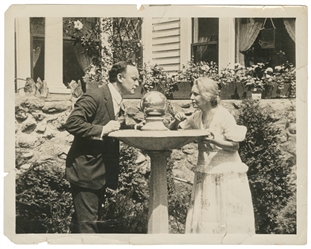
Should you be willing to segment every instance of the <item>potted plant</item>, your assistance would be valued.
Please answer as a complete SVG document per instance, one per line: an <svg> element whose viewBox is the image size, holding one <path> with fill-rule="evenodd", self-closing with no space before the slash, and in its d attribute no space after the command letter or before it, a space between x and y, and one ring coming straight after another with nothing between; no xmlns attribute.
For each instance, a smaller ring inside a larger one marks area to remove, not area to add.
<svg viewBox="0 0 311 249"><path fill-rule="evenodd" d="M225 91L233 95L229 96L235 99L246 98L248 95L254 98L259 99L261 98L261 93L263 89L263 83L261 79L257 73L259 64L251 67L246 67L238 63L236 63L233 68L229 67L221 69L218 80L221 85L227 88ZM243 96L239 96L241 91L243 91Z"/></svg>
<svg viewBox="0 0 311 249"><path fill-rule="evenodd" d="M270 67L263 63L258 63L248 67L246 67L237 63L233 68L226 68L222 69L219 75L219 81L221 85L230 85L234 84L237 88L238 85L242 86L245 91L244 93L244 97L250 97L255 99L268 98L274 98L295 97L296 78L295 73L296 71L294 66L289 63L283 64L274 68ZM286 84L290 85L285 88Z"/></svg>
<svg viewBox="0 0 311 249"><path fill-rule="evenodd" d="M211 78L218 82L219 82L218 68L217 63L212 61L210 62L200 61L202 62L195 63L193 58L185 65L183 65L181 70L177 71L177 73L175 77L176 81L178 82L177 87L180 91L185 93L183 97L187 97L188 98L191 91L191 88L195 79L206 76L207 77ZM221 86L219 83L219 87L221 88Z"/></svg>
<svg viewBox="0 0 311 249"><path fill-rule="evenodd" d="M296 95L296 69L293 65L293 64L287 62L279 66L276 66L274 72L275 80L277 88L276 91L277 96L276 97L280 98L287 97L294 98Z"/></svg>
<svg viewBox="0 0 311 249"><path fill-rule="evenodd" d="M185 81L190 83L192 85L193 81L198 78L206 76L215 80L218 81L219 77L218 72L218 67L216 62L210 61L212 62L207 62L203 61L196 63L194 61L192 57L192 60L188 62L188 64L187 65L183 65L182 70L178 71L177 73L177 77L179 82Z"/></svg>
<svg viewBox="0 0 311 249"><path fill-rule="evenodd" d="M147 64L145 63L143 67L140 71L141 84L142 88L142 92L148 92L154 90L158 91L162 93L167 97L165 98L172 99L173 97L173 92L178 90L177 83L178 85L178 83L176 75L170 75L164 71L164 69L158 65L157 64L153 65Z"/></svg>
<svg viewBox="0 0 311 249"><path fill-rule="evenodd" d="M245 78L244 83L245 87L251 94L251 98L254 99L261 99L262 97L262 93L265 89L265 84L264 77L267 76L268 78L269 74L267 74L271 71L267 70L266 74L265 71L265 64L263 63L258 63L249 67L245 67Z"/></svg>

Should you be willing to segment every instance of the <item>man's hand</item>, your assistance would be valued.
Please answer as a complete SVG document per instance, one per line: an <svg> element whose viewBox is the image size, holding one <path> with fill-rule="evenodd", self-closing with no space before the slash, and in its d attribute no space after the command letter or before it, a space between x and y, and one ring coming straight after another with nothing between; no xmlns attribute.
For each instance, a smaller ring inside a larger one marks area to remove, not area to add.
<svg viewBox="0 0 311 249"><path fill-rule="evenodd" d="M144 119L143 121L137 124L135 124L134 129L137 130L141 130L142 128L146 123L146 122Z"/></svg>
<svg viewBox="0 0 311 249"><path fill-rule="evenodd" d="M106 135L110 133L111 132L116 131L120 129L120 123L118 121L112 120L108 122L104 127L104 135Z"/></svg>

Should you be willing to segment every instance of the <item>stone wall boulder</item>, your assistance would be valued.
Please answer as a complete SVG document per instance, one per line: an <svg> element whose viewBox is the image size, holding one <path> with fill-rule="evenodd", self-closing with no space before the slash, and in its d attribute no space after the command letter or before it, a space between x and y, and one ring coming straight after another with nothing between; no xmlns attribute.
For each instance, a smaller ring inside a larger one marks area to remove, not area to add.
<svg viewBox="0 0 311 249"><path fill-rule="evenodd" d="M53 114L56 113L60 113L65 111L70 108L72 104L71 101L62 101L58 102L46 102L41 110L45 113Z"/></svg>
<svg viewBox="0 0 311 249"><path fill-rule="evenodd" d="M20 130L21 128L21 132L30 134L31 133L36 129L37 125L37 121L30 115L22 124Z"/></svg>
<svg viewBox="0 0 311 249"><path fill-rule="evenodd" d="M20 106L16 106L15 109L15 117L18 122L21 122L27 119L28 115L27 111L23 108Z"/></svg>
<svg viewBox="0 0 311 249"><path fill-rule="evenodd" d="M41 111L41 110L45 104L45 100L44 99L33 96L23 96L21 100L20 106L24 108L29 112L31 113L37 111Z"/></svg>
<svg viewBox="0 0 311 249"><path fill-rule="evenodd" d="M63 127L70 112L73 103L69 100L70 96L66 96L67 100L59 97L51 96L47 99L41 97L31 96L25 96L21 97L17 97L15 105L15 130L16 136L15 140L16 148L16 168L27 169L31 165L35 163L43 163L49 161L49 163L60 163L65 166L64 161L66 158L72 140L72 136L66 132L65 132Z"/></svg>
<svg viewBox="0 0 311 249"><path fill-rule="evenodd" d="M17 97L15 104L16 160L16 168L26 168L33 163L50 161L59 163L65 167L65 160L69 149L73 139L72 135L65 131L64 125L71 111L76 99L69 95L52 95L45 99L34 96ZM274 112L274 116L278 121L274 124L281 130L278 140L278 145L287 161L294 169L296 166L296 109L295 102L287 99L280 99L276 100L261 100L260 105L267 111ZM175 177L189 182L193 181L193 167L195 167L197 160L197 143L193 142L178 149L172 150L171 158L174 162L173 171ZM140 99L127 99L124 101L126 110L126 123L131 124L141 122L144 118L144 114L139 109ZM175 113L182 111L188 116L192 114L195 110L192 106L189 100L170 100L170 112ZM241 106L241 101L237 100L225 100L220 102L224 106L236 117L239 113ZM142 153L140 153L136 163L142 170L146 170L151 166L147 156ZM168 123L172 116L168 113L165 117L164 121Z"/></svg>

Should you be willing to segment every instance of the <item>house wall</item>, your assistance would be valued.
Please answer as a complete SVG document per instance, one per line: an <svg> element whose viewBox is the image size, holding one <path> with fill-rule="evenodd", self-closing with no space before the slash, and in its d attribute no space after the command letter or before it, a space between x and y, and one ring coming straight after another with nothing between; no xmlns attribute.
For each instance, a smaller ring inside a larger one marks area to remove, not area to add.
<svg viewBox="0 0 311 249"><path fill-rule="evenodd" d="M142 29L142 39L144 44L143 61L152 65L158 64L167 72L171 74L175 73L191 59L191 49L192 35L191 18L182 18L176 17L172 18L150 17L145 17ZM50 93L70 93L70 90L65 87L63 83L63 40L62 17L46 17L45 25L46 24L45 36L50 38L45 40L45 67L44 78L47 83ZM17 89L21 89L20 93L22 96L24 92L22 88L25 83L24 79L31 76L31 59L29 50L24 48L31 48L30 44L29 29L29 18L20 17L16 19L16 67ZM225 18L221 17L219 21L219 68L229 67L233 67L235 62L236 36L235 18ZM239 87L230 86L223 90L222 99L241 98L245 90ZM175 99L187 99L189 96L190 88L188 83L183 83L179 85L179 91L173 94ZM140 98L142 93L138 93L130 98Z"/></svg>
<svg viewBox="0 0 311 249"><path fill-rule="evenodd" d="M165 69L166 72L174 72L180 70L181 44L181 23L180 18L152 18L152 60L153 64L157 64Z"/></svg>
<svg viewBox="0 0 311 249"><path fill-rule="evenodd" d="M144 18L144 25L142 34L144 43L144 52L143 54L145 63L156 64L160 65L168 73L173 73L179 70L191 60L192 27L192 18L162 18ZM229 67L233 67L235 60L235 18L219 18L219 47L218 51L219 55L219 68Z"/></svg>
<svg viewBox="0 0 311 249"><path fill-rule="evenodd" d="M191 28L191 18L162 18L155 17L151 18L144 18L142 30L142 39L144 43L143 61L152 65L157 64L164 68L167 73L174 73L177 71L191 59L191 39L192 35ZM63 59L63 40L62 17L45 17L45 36L50 39L45 39L45 65L44 78L47 83L51 93L70 93L63 83L63 67L62 63ZM16 21L16 63L17 73L16 78L26 79L31 76L31 59L29 51L31 44L29 33L29 18L18 17ZM219 41L219 62L220 66L226 66L234 61L234 18L220 18L219 27L220 38ZM17 81L18 88L24 87L24 81ZM178 98L182 98L183 94Z"/></svg>

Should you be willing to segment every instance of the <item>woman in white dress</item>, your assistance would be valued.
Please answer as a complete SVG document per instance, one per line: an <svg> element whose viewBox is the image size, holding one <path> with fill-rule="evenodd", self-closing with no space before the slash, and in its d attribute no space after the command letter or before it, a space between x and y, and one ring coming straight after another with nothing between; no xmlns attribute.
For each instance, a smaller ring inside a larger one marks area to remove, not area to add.
<svg viewBox="0 0 311 249"><path fill-rule="evenodd" d="M194 170L195 174L190 207L188 211L186 223L186 233L225 234L247 234L251 235L255 233L254 214L250 190L247 175L248 166L241 162L238 152L239 142L244 140L246 132L246 127L237 125L235 120L228 110L219 104L219 92L217 83L209 78L202 77L194 81L191 93L191 98L193 106L198 109L191 116L187 118L183 112L177 113L174 120L170 123L170 129L201 129L208 130L211 134L198 140L198 161Z"/></svg>

